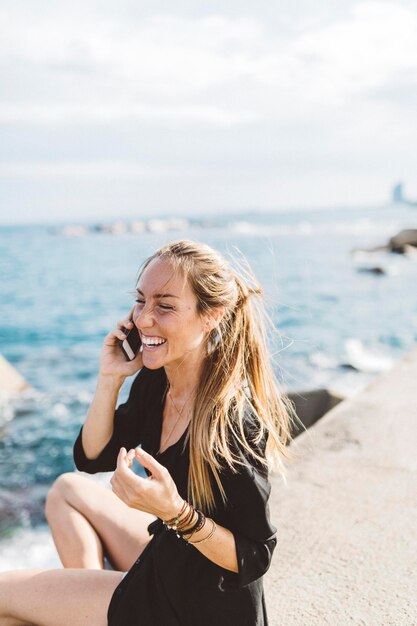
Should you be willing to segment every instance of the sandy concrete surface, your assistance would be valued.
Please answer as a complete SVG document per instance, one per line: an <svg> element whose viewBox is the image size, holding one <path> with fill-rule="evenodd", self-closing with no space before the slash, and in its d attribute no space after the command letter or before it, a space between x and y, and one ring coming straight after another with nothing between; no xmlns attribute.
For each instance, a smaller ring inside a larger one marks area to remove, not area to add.
<svg viewBox="0 0 417 626"><path fill-rule="evenodd" d="M386 372L358 395L339 404L294 441L291 448L299 458L287 466L287 487L276 473L271 477L272 487L270 506L272 519L278 530L278 541L271 568L264 578L270 626L392 626L417 626L417 348Z"/></svg>

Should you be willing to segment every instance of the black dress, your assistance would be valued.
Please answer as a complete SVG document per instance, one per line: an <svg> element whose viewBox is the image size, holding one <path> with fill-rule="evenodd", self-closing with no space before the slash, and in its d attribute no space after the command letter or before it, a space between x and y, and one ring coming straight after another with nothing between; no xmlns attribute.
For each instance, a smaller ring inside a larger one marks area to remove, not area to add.
<svg viewBox="0 0 417 626"><path fill-rule="evenodd" d="M239 571L235 573L220 567L164 526L159 519L149 525L148 530L153 537L114 592L108 610L108 626L268 626L262 577L269 567L276 542L276 528L270 523L268 503L270 487L266 470L261 465L250 462L236 442L234 450L246 464L235 474L225 468L221 474L221 481L228 498L227 505L223 504L219 492L215 486L216 510L209 515L217 523L234 533ZM162 426L162 413L167 381L164 368L150 370L143 367L133 381L127 402L119 405L115 412L114 431L111 439L97 459L88 460L84 452L80 432L74 446L74 460L78 469L90 473L115 470L117 454L122 446L129 450L139 444L168 469L182 498L186 499L189 463L188 441L185 445L186 433L174 444L158 455ZM255 424L249 407L245 417L246 426ZM258 450L264 453L265 440Z"/></svg>

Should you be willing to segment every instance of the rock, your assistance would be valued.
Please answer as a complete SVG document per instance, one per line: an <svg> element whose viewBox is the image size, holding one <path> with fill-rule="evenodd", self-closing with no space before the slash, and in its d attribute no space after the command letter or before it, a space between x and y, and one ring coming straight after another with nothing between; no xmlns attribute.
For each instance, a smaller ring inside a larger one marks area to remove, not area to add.
<svg viewBox="0 0 417 626"><path fill-rule="evenodd" d="M388 246L391 252L403 254L406 250L406 246L410 246L417 247L417 229L407 229L401 231L396 235L389 240Z"/></svg>
<svg viewBox="0 0 417 626"><path fill-rule="evenodd" d="M20 392L30 388L30 386L14 367L0 354L0 394L12 394Z"/></svg>
<svg viewBox="0 0 417 626"><path fill-rule="evenodd" d="M386 270L383 267L379 266L373 266L369 267L363 266L357 268L357 271L363 273L371 273L377 275L382 275L386 274Z"/></svg>
<svg viewBox="0 0 417 626"><path fill-rule="evenodd" d="M366 253L383 252L392 252L402 254L410 254L411 250L415 250L417 247L417 229L404 229L389 239L388 244L367 249L355 248L350 251L353 255L364 252Z"/></svg>

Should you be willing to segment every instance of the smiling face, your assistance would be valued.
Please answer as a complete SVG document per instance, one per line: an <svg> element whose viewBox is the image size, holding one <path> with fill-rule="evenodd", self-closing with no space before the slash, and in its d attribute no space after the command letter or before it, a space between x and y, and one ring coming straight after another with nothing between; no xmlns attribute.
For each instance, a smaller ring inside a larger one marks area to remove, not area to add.
<svg viewBox="0 0 417 626"><path fill-rule="evenodd" d="M185 278L179 273L174 271L168 261L156 258L152 261L142 274L137 285L137 303L133 312L133 321L139 330L143 346L143 364L150 369L157 369L164 366L171 366L180 365L185 360L194 362L197 367L204 358L204 341L207 331L206 321L197 311L197 298Z"/></svg>

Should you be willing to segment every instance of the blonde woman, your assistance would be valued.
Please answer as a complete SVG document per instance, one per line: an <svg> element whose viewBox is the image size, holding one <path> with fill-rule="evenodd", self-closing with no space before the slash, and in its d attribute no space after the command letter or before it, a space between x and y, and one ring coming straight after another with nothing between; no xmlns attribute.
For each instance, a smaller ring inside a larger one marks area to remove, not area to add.
<svg viewBox="0 0 417 626"><path fill-rule="evenodd" d="M269 357L259 287L239 276L219 253L206 245L184 240L161 247L143 264L138 276L136 302L130 316L120 321L104 340L96 393L73 450L77 468L89 473L113 471L111 491L80 474L65 474L57 480L48 497L46 512L64 569L0 574L0 625L77 626L262 626L267 624L262 578L269 567L276 542L276 529L270 522L268 469L274 461L282 468L282 457L289 457L286 447L291 439L291 405L278 391ZM144 348L128 363L118 344L133 323L138 329ZM116 408L119 391L125 379L136 374L127 401ZM146 469L146 479L131 471L134 459ZM115 571L104 570L104 555L110 561Z"/></svg>

